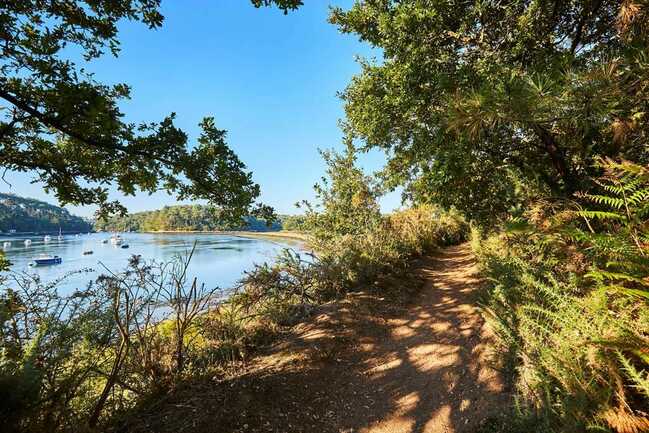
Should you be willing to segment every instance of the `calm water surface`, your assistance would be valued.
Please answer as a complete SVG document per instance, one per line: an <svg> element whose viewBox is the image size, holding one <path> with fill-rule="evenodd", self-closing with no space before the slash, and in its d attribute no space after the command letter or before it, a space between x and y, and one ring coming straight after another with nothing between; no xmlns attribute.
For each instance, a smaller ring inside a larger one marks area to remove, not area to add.
<svg viewBox="0 0 649 433"><path fill-rule="evenodd" d="M121 234L124 242L129 244L130 248L126 249L100 242L111 237L105 232L96 234L66 235L60 242L54 234L50 242L45 243L42 236L36 237L24 237L0 238L0 245L4 242L11 242L11 246L4 249L4 253L12 263L12 271L36 273L45 281L51 281L69 272L90 268L92 272L76 275L66 280L62 287L65 291L85 286L89 280L94 280L100 273L105 273L104 266L117 273L126 266L130 255L141 255L143 259L168 262L177 256L188 252L196 241L196 248L188 273L210 287L228 288L235 284L242 275L255 264L273 260L280 251L285 248L300 249L301 243L289 240L270 240L254 238L248 238L219 234L151 234L129 233ZM57 255L62 258L62 264L47 266L32 267L28 264L40 254ZM24 246L24 240L29 238L33 241L31 246ZM93 255L82 255L85 250L93 250Z"/></svg>

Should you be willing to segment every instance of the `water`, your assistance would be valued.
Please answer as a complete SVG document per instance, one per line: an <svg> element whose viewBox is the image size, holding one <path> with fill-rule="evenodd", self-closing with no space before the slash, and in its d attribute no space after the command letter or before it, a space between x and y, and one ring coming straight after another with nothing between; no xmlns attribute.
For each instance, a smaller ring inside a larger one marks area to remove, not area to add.
<svg viewBox="0 0 649 433"><path fill-rule="evenodd" d="M296 241L240 237L221 234L152 234L130 233L122 234L123 243L128 243L130 247L126 249L100 242L111 237L106 232L97 234L65 235L61 242L53 235L50 242L44 242L42 237L29 237L32 241L31 246L25 246L24 241L27 237L0 238L0 243L10 241L12 246L4 249L5 256L12 262L11 270L19 272L25 271L38 274L44 282L53 280L69 272L90 268L92 272L75 275L67 280L60 286L63 291L71 292L76 288L81 288L102 273L106 273L104 266L114 272L118 272L125 268L131 255L141 255L144 260L169 261L180 254L188 252L196 241L196 249L188 270L188 275L195 277L209 287L217 286L223 289L233 286L241 277L244 271L252 268L254 264L273 260L281 250L288 247L300 250L300 243ZM41 254L56 255L62 257L62 264L33 267L28 264ZM85 250L93 250L93 255L82 255Z"/></svg>

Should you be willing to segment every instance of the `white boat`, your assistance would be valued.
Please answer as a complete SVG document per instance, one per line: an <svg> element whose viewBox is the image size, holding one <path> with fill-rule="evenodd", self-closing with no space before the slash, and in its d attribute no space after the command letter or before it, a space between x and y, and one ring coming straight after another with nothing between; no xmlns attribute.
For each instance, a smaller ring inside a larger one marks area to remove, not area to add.
<svg viewBox="0 0 649 433"><path fill-rule="evenodd" d="M33 266L37 266L50 265L63 263L61 257L57 256L42 255L34 259L33 261L29 264Z"/></svg>
<svg viewBox="0 0 649 433"><path fill-rule="evenodd" d="M122 239L120 235L113 235L110 239L111 244L114 245L118 245L122 243Z"/></svg>
<svg viewBox="0 0 649 433"><path fill-rule="evenodd" d="M44 241L45 242L50 242L51 240L51 236L47 235L46 236L45 235L43 239Z"/></svg>
<svg viewBox="0 0 649 433"><path fill-rule="evenodd" d="M7 241L3 242L3 248L6 249L10 248L11 246L11 242Z"/></svg>
<svg viewBox="0 0 649 433"><path fill-rule="evenodd" d="M27 239L24 241L24 245L26 246L30 246L32 243L33 242L29 239Z"/></svg>
<svg viewBox="0 0 649 433"><path fill-rule="evenodd" d="M57 237L58 241L62 241L63 239L62 233L61 231L61 227L59 230L59 233Z"/></svg>

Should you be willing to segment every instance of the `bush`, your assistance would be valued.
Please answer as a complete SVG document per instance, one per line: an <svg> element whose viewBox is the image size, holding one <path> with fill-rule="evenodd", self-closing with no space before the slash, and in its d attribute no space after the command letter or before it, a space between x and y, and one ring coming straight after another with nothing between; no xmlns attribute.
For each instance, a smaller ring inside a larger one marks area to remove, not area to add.
<svg viewBox="0 0 649 433"><path fill-rule="evenodd" d="M4 279L0 301L0 325L2 332L0 343L0 410L6 431L42 432L73 431L98 428L116 414L137 404L148 396L172 386L180 379L196 373L208 348L198 329L198 321L216 300L215 289L208 289L185 276L191 255L170 263L144 263L135 255L125 271L115 275L109 271L87 287L70 294L60 294L57 288L60 280L45 284L34 275L13 273L8 276L11 286Z"/></svg>
<svg viewBox="0 0 649 433"><path fill-rule="evenodd" d="M398 279L400 283L397 292L407 290L412 284L404 284L412 259L443 245L459 242L465 239L468 227L459 215L453 212L445 212L431 206L424 206L404 211L397 212L366 228L364 232L354 234L348 233L318 239L314 242L315 254L306 256L287 249L273 264L263 264L246 273L240 287L240 292L232 301L276 323L292 323L310 311L309 305L320 303L341 296L350 291L363 290L388 290L393 287L385 283L385 279Z"/></svg>
<svg viewBox="0 0 649 433"><path fill-rule="evenodd" d="M632 164L601 161L605 174L599 182L605 192L601 195L584 195L582 203L544 203L529 210L522 220L512 220L506 233L481 239L476 235L474 245L486 276L492 281L485 307L499 337L502 360L515 370L518 390L524 404L525 414L536 418L539 424L550 431L563 432L593 431L640 432L649 430L649 295L646 223L649 176L646 169Z"/></svg>

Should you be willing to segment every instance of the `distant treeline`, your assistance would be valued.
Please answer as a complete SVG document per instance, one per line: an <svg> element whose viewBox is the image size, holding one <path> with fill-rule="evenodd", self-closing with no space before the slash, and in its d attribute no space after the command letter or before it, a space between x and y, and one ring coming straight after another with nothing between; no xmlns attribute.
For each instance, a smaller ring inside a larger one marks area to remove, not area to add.
<svg viewBox="0 0 649 433"><path fill-rule="evenodd" d="M0 193L0 230L4 232L15 230L18 232L49 232L61 230L65 232L86 232L92 230L92 224L80 217L72 215L65 209L45 202L29 198L20 197L12 194Z"/></svg>
<svg viewBox="0 0 649 433"><path fill-rule="evenodd" d="M166 206L158 210L133 213L122 217L116 216L106 220L98 220L95 224L95 230L114 231L203 231L238 230L261 231L277 231L283 229L285 224L295 230L300 224L301 217L291 216L280 216L278 221L269 223L251 216L245 217L240 225L227 224L219 220L217 211L213 207L202 205L178 205L176 206Z"/></svg>

